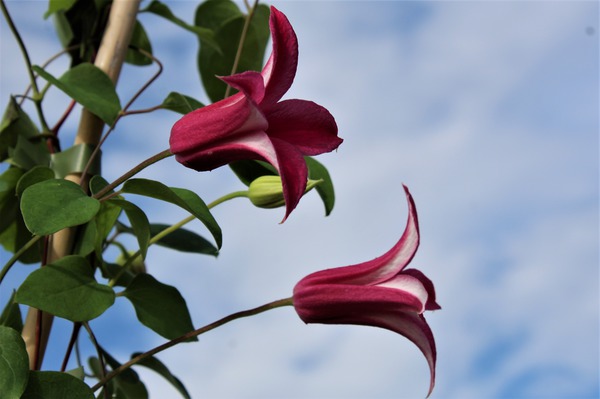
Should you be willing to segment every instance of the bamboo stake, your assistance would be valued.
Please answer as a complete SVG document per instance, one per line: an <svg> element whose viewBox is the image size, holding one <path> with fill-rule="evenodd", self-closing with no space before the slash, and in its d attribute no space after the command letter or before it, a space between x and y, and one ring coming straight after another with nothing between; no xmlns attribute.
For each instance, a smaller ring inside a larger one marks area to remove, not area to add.
<svg viewBox="0 0 600 399"><path fill-rule="evenodd" d="M94 64L104 71L116 85L131 38L141 0L113 0L107 26ZM30 307L27 315L22 335L25 342L30 361L30 369L35 370L41 366L52 324L53 316ZM82 113L74 145L84 143L98 145L105 124L96 116L84 109ZM75 234L75 229L65 229L53 235L49 241L47 261L50 263L67 255L71 252ZM78 183L87 177L78 174L70 174L65 179ZM38 331L38 322L41 316L41 331Z"/></svg>

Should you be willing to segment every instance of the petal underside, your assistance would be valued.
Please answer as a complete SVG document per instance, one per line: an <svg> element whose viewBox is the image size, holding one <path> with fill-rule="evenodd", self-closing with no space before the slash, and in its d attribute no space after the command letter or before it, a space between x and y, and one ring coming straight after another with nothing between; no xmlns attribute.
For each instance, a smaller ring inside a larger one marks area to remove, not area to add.
<svg viewBox="0 0 600 399"><path fill-rule="evenodd" d="M279 101L292 85L296 73L298 58L298 44L296 35L286 16L271 5L270 27L273 49L271 55L261 73L264 79L266 89L262 105L267 108Z"/></svg>
<svg viewBox="0 0 600 399"><path fill-rule="evenodd" d="M269 121L268 135L276 137L293 145L305 155L317 155L335 150L343 141L338 135L338 129L334 118L325 108L313 102L304 100L286 100L276 104L268 110L266 115Z"/></svg>

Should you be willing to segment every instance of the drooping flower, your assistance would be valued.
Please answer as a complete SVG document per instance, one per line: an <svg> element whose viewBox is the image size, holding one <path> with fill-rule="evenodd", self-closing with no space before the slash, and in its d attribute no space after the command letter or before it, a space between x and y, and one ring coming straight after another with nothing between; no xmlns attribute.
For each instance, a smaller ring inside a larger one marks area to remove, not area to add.
<svg viewBox="0 0 600 399"><path fill-rule="evenodd" d="M295 76L298 58L298 48L296 35L286 16L275 8L271 6L270 25L272 40L272 54L261 72L249 71L221 78L226 83L240 92L235 95L189 113L176 122L171 131L170 149L178 161L188 167L200 171L207 171L240 160L252 159L266 161L276 168L282 179L286 208L284 220L297 205L306 188L308 173L304 156L312 156L335 150L343 140L337 136L337 125L332 115L323 107L310 101L294 99L279 101L291 86Z"/></svg>
<svg viewBox="0 0 600 399"><path fill-rule="evenodd" d="M293 303L300 318L307 323L367 325L384 328L400 334L412 341L420 349L427 359L431 375L429 395L433 389L435 381L436 348L433 335L423 315L424 311L441 309L436 302L433 283L421 272L415 269L405 269L415 254L419 244L419 231L417 215L413 199L408 189L404 187L409 207L408 221L403 235L392 249L376 259L356 265L318 271L303 278L294 288Z"/></svg>

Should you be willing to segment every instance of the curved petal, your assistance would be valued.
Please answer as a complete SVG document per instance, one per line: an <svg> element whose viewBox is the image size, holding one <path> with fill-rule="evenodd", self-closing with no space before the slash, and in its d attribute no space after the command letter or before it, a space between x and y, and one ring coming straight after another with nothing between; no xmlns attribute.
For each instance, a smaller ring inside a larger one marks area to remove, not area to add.
<svg viewBox="0 0 600 399"><path fill-rule="evenodd" d="M265 114L269 122L268 134L272 137L276 137L293 145L305 155L317 155L334 150L344 141L337 136L338 130L334 117L323 107L311 101L299 100L285 100L271 107Z"/></svg>
<svg viewBox="0 0 600 399"><path fill-rule="evenodd" d="M389 279L401 272L412 259L417 250L419 243L419 232L417 215L414 202L408 188L404 186L405 192L409 207L408 218L405 230L402 236L393 248L383 255L370 261L354 265L324 270L314 273L309 276L314 284L334 283L360 285L372 285L380 283Z"/></svg>
<svg viewBox="0 0 600 399"><path fill-rule="evenodd" d="M433 334L424 317L413 313L405 313L404 312L391 315L386 315L376 314L370 317L370 321L364 320L370 324L393 331L405 337L415 344L421 351L426 359L430 369L430 385L427 397L429 397L435 385L435 371L437 354L435 342Z"/></svg>
<svg viewBox="0 0 600 399"><path fill-rule="evenodd" d="M372 315L380 314L393 316L398 313L407 312L418 314L423 306L421 299L410 293L405 291L384 287L362 286L349 286L341 284L312 284L307 280L301 280L294 289L293 296L294 306L301 319L307 323L342 324L359 324L378 325L366 323Z"/></svg>
<svg viewBox="0 0 600 399"><path fill-rule="evenodd" d="M436 302L436 298L435 289L433 284L431 280L427 277L420 271L416 269L406 269L402 271L401 275L408 275L413 277L419 280L427 292L427 302L425 305L425 310L438 310L442 307Z"/></svg>
<svg viewBox="0 0 600 399"><path fill-rule="evenodd" d="M238 160L252 159L265 161L270 163L277 168L279 168L276 154L271 142L265 132L257 131L234 137L233 140L225 140L215 143L206 149L194 149L176 154L176 160L186 166L195 170L202 171L210 170Z"/></svg>
<svg viewBox="0 0 600 399"><path fill-rule="evenodd" d="M298 204L305 191L308 177L308 170L303 155L292 145L276 138L270 137L272 143L276 153L279 166L277 168L282 180L283 193L286 205L286 212L281 224L285 221L289 215Z"/></svg>
<svg viewBox="0 0 600 399"><path fill-rule="evenodd" d="M421 304L421 309L417 312L421 313L426 310L426 304L428 304L429 295L428 291L420 279L412 276L404 272L390 279L375 285L377 287L385 287L403 291L411 294L415 297L418 298Z"/></svg>
<svg viewBox="0 0 600 399"><path fill-rule="evenodd" d="M189 167L193 164L197 165L196 170L209 170L232 161L228 158L211 157L203 160L197 159L211 153L212 147L222 147L237 140L244 140L238 137L248 132L265 131L268 124L261 112L256 108L252 102L242 94L240 93L226 99L194 111L184 116L172 126L170 138L170 150L177 156L177 160Z"/></svg>
<svg viewBox="0 0 600 399"><path fill-rule="evenodd" d="M278 102L291 86L296 73L298 58L298 45L296 35L286 16L271 5L270 24L270 28L272 40L272 53L261 73L265 83L265 96L261 105L268 108L270 106Z"/></svg>
<svg viewBox="0 0 600 399"><path fill-rule="evenodd" d="M261 102L265 93L264 81L262 77L258 72L252 71L248 71L234 75L221 77L219 78L232 87L242 92L255 103L257 104Z"/></svg>

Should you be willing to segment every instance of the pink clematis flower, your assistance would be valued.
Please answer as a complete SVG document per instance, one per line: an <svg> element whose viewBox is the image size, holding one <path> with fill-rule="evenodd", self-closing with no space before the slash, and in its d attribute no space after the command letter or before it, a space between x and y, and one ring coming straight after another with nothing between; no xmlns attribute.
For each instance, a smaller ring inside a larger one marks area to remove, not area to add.
<svg viewBox="0 0 600 399"><path fill-rule="evenodd" d="M416 269L404 269L413 257L419 245L419 232L417 214L413 200L408 189L404 186L409 206L409 213L406 228L398 243L384 255L368 262L356 265L324 270L309 275L301 280L294 288L293 303L300 318L307 323L338 324L351 324L381 327L401 334L416 344L425 356L429 365L431 377L428 396L432 392L435 381L436 348L433 335L423 315L424 311L441 309L435 299L434 287L431 281Z"/></svg>
<svg viewBox="0 0 600 399"><path fill-rule="evenodd" d="M308 175L304 156L312 156L335 150L343 140L337 136L337 125L332 115L323 107L309 101L295 99L279 101L291 86L296 72L298 57L298 47L296 35L286 16L275 8L271 6L270 25L273 47L271 55L261 73L250 71L220 78L239 92L235 95L189 113L176 122L171 131L170 150L176 157L177 161L190 168L200 171L207 171L238 160L254 159L266 161L275 167L282 179L286 209L284 220L297 205L305 191Z"/></svg>

